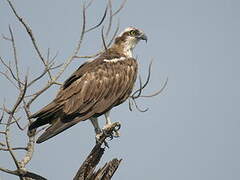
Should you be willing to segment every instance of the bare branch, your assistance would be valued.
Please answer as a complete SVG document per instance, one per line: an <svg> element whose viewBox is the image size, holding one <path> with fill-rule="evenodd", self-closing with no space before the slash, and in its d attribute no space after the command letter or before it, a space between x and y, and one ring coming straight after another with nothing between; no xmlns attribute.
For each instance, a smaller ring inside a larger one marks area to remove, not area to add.
<svg viewBox="0 0 240 180"><path fill-rule="evenodd" d="M10 0L7 0L7 1L10 6L10 7L18 20L24 27L26 30L28 34L31 39L33 45L39 57L44 65L45 67L46 65L46 63L44 58L39 49L34 36L32 31L28 24L24 21L22 17L19 16L12 3Z"/></svg>
<svg viewBox="0 0 240 180"><path fill-rule="evenodd" d="M122 160L122 159L119 160L115 158L114 159L104 165L104 167L99 169L93 176L94 178L91 179L97 179L110 180L114 174L120 164Z"/></svg>
<svg viewBox="0 0 240 180"><path fill-rule="evenodd" d="M0 142L0 145L4 147L6 146L4 143Z"/></svg>
<svg viewBox="0 0 240 180"><path fill-rule="evenodd" d="M9 149L9 152L18 170L20 170L20 167L15 154L12 149L11 145L10 144L10 125L6 125L5 133L6 131L5 140L7 149ZM27 76L25 79L25 83L23 89L21 89L19 96L12 110L11 109L11 114L10 114L8 119L7 124L10 124L13 118L13 114L14 114L19 105L22 101L24 98L26 92L27 86ZM22 176L19 176L20 179L23 180Z"/></svg>
<svg viewBox="0 0 240 180"><path fill-rule="evenodd" d="M85 5L84 3L83 10L83 17L82 30L79 41L78 41L76 49L74 51L73 55L70 56L62 66L62 67L59 71L56 76L52 78L52 81L48 82L47 85L40 90L30 99L26 105L28 108L34 100L45 91L54 84L57 84L55 83L62 74L78 53L80 49L81 45L83 41L83 39L85 32L86 20L86 16L85 12L86 10Z"/></svg>
<svg viewBox="0 0 240 180"><path fill-rule="evenodd" d="M2 110L2 114L0 118L0 122L1 124L4 117L4 112L5 112L3 108Z"/></svg>
<svg viewBox="0 0 240 180"><path fill-rule="evenodd" d="M102 53L100 52L93 55L85 56L76 56L73 58L86 58L87 59L96 57L100 54Z"/></svg>
<svg viewBox="0 0 240 180"><path fill-rule="evenodd" d="M108 0L108 3L100 20L96 25L86 30L86 11L92 4L95 0L90 0L90 2L83 4L81 31L80 36L75 48L68 58L64 59L63 64L54 63L58 53L51 59L50 48L47 52L46 57L43 56L42 52L34 33L33 33L31 28L20 15L14 6L11 0L6 0L13 13L22 26L26 31L29 37L35 51L36 51L37 55L44 66L40 72L41 74L28 81L28 75L23 79L21 75L20 63L15 38L15 31L9 26L10 37L9 38L3 35L3 39L10 41L12 46L12 50L14 61L5 61L0 57L1 62L7 72L0 72L8 80L19 90L19 93L15 103L10 110L3 106L0 118L0 123L5 125L5 131L0 131L1 136L5 137L5 143L0 142L0 150L9 152L15 164L17 170L11 170L3 168L0 168L1 171L18 176L22 180L36 179L41 180L47 179L30 171L29 173L25 167L30 161L33 155L36 135L39 131L35 131L32 135L28 134L28 143L26 147L17 147L12 144L11 137L12 124L16 123L16 124L20 130L24 130L26 128L20 126L19 121L21 119L17 114L19 110L25 111L27 118L23 118L29 121L28 125L31 121L30 116L31 115L30 108L31 103L39 97L42 93L55 84L60 85L57 81L72 61L76 58L86 58L99 56L98 55L104 51L102 49L94 55L88 56L77 56L84 40L85 34L96 29L100 28L108 16L108 9L109 11L109 17L106 28L106 33L103 26L101 33L105 51L110 46L119 30L119 20L110 42L106 43L108 41L108 37L111 32L113 23L113 16L119 13L125 4L126 0L122 3L117 11L113 13L112 6L112 1ZM84 167L92 168L89 172L87 178L94 177L104 179L110 179L120 164L121 160L114 159L104 165L104 167L95 172L94 171L97 164L97 156L100 161L101 155L100 150L103 155L104 148L100 148L103 143L107 146L106 139L107 137L113 138L112 132L116 131L115 127L121 128L119 123L114 123L112 128L106 130L94 148L98 152L95 157L88 157L93 159L89 162L96 166L92 167L85 163ZM35 92L32 95L26 96L26 92L29 87L43 78L47 73L49 81L41 88ZM16 153L20 150L26 151L23 157L17 158ZM53 76L54 69L58 69L57 73Z"/></svg>
<svg viewBox="0 0 240 180"><path fill-rule="evenodd" d="M118 21L116 29L111 39L108 44L108 47L112 44L114 40L117 35L117 34L119 30L120 24L119 18Z"/></svg>
<svg viewBox="0 0 240 180"><path fill-rule="evenodd" d="M25 180L27 179L23 179L23 177L27 178L31 178L31 180L47 180L47 179L37 174L27 171L23 174L20 174L22 173L16 170L13 171L5 168L0 167L0 171L2 171L9 174L15 175L20 177L20 179Z"/></svg>
<svg viewBox="0 0 240 180"><path fill-rule="evenodd" d="M10 122L11 123L0 123L0 124L4 125L9 126L13 124L18 122L20 119L19 117L17 120L13 114L9 114L13 116L11 117L15 120Z"/></svg>
<svg viewBox="0 0 240 180"><path fill-rule="evenodd" d="M146 112L148 109L149 108L143 109L139 108L138 103L137 105L136 99L143 97L153 97L161 93L165 88L167 84L168 80L168 77L164 84L162 88L156 92L150 95L142 95L142 93L143 89L147 86L150 80L151 74L151 69L153 60L152 60L149 65L148 69L148 73L147 78L144 84L142 85L141 77L139 75L139 87L140 85L139 89L138 89L134 92L132 94L129 98L129 110L132 111L132 105L134 105L138 111L142 112Z"/></svg>
<svg viewBox="0 0 240 180"><path fill-rule="evenodd" d="M73 54L74 55L72 55L67 59L62 68L59 72L55 78L54 76L54 80L57 80L65 70L75 57L78 53L80 49L81 45L82 44L85 33L86 21L86 12L85 3L83 6L83 17L82 30L79 41L78 40L77 46Z"/></svg>
<svg viewBox="0 0 240 180"><path fill-rule="evenodd" d="M85 33L89 32L99 27L103 22L105 20L108 8L108 6L106 6L103 17L102 18L100 22L96 25L91 28L89 28L89 29L85 31Z"/></svg>
<svg viewBox="0 0 240 180"><path fill-rule="evenodd" d="M15 41L11 27L9 25L9 30L11 38L12 42L11 40L12 44L13 51L15 66L16 76L15 80L17 81L19 89L20 88L21 88L22 83L21 83L19 75L19 70L18 61L16 48Z"/></svg>
<svg viewBox="0 0 240 180"><path fill-rule="evenodd" d="M110 137L108 135L114 133L112 132L116 130L116 128L119 128L120 124L121 123L115 122L117 123L113 123L111 127L108 129L107 129L105 133L103 133L98 142L93 148L89 155L88 156L79 169L77 173L74 178L74 180L84 180L89 179L87 180L93 179L97 180L98 179L110 179L110 176L111 178L118 167L121 161L122 160L117 160L115 159L109 162L102 168L101 168L96 172L94 172L95 169L101 158L104 153L105 149L100 147L106 141L106 138ZM99 178L101 177L106 177L104 178Z"/></svg>
<svg viewBox="0 0 240 180"><path fill-rule="evenodd" d="M18 176L19 174L17 171L13 171L5 168L0 167L0 171L7 172L5 173L16 175Z"/></svg>
<svg viewBox="0 0 240 180"><path fill-rule="evenodd" d="M53 64L49 65L51 66L48 66L47 70L46 67L43 72L37 77L31 81L28 85L28 87L29 87L35 83L43 77L47 72L51 70L56 69L62 66L64 64L60 64L53 67ZM29 96L25 96L28 97L29 97ZM33 95L29 95L31 96Z"/></svg>
<svg viewBox="0 0 240 180"><path fill-rule="evenodd" d="M20 93L16 103L15 104L11 112L11 114L15 114L14 113L19 105L22 101L25 95L27 88L27 77L26 75L25 80L24 86Z"/></svg>
<svg viewBox="0 0 240 180"><path fill-rule="evenodd" d="M151 69L153 60L151 60L149 64L148 71L148 73L146 81L142 87L134 92L132 95L133 98L137 98L135 96L139 91L143 92L141 91L146 87L150 80L151 74ZM137 96L139 97L141 94L141 93Z"/></svg>
<svg viewBox="0 0 240 180"><path fill-rule="evenodd" d="M130 111L134 110L132 108L133 104L131 96L128 101L128 106Z"/></svg>
<svg viewBox="0 0 240 180"><path fill-rule="evenodd" d="M107 30L105 36L108 37L109 33L110 33L113 19L113 17L112 4L111 0L108 0L109 12L110 16L109 14L109 21Z"/></svg>
<svg viewBox="0 0 240 180"><path fill-rule="evenodd" d="M88 9L92 4L94 0L90 0L90 2L86 5L86 9Z"/></svg>
<svg viewBox="0 0 240 180"><path fill-rule="evenodd" d="M106 42L105 42L103 30L104 30L104 26L103 26L101 31L101 35L103 44L105 51L107 50Z"/></svg>
<svg viewBox="0 0 240 180"><path fill-rule="evenodd" d="M12 150L23 150L27 151L27 147L15 147L17 148L12 148ZM0 148L0 150L5 151L9 151L9 149L5 148Z"/></svg>
<svg viewBox="0 0 240 180"><path fill-rule="evenodd" d="M122 4L120 5L119 9L115 11L112 15L113 16L117 15L124 7L127 1L128 0L124 0Z"/></svg>
<svg viewBox="0 0 240 180"><path fill-rule="evenodd" d="M12 70L10 62L9 61L9 65L6 64L2 58L1 56L0 59L1 62L10 73L13 79L17 82L21 83L21 84L23 83L19 82L18 78L17 78L13 72L13 70ZM7 78L12 79L10 77Z"/></svg>
<svg viewBox="0 0 240 180"><path fill-rule="evenodd" d="M17 126L21 131L25 130L25 127L22 128L20 125L18 121L16 121ZM19 120L20 120L20 119L19 118Z"/></svg>
<svg viewBox="0 0 240 180"><path fill-rule="evenodd" d="M140 74L139 76L139 86L140 86L138 90L136 91L135 92L132 96L133 100L134 99L138 98L141 94L143 89L141 78ZM139 93L136 95L134 94Z"/></svg>
<svg viewBox="0 0 240 180"><path fill-rule="evenodd" d="M162 92L165 88L166 87L168 82L168 78L167 78L164 83L163 87L159 88L161 89L156 92L150 95L142 95L139 97L152 97L156 96Z"/></svg>
<svg viewBox="0 0 240 180"><path fill-rule="evenodd" d="M143 109L139 108L138 103L137 105L136 99L132 99L134 104L136 108L139 112L144 112L148 111L149 108Z"/></svg>
<svg viewBox="0 0 240 180"><path fill-rule="evenodd" d="M35 138L35 134L33 134L33 135L29 137L29 140L27 146L27 151L25 155L21 161L19 161L19 165L21 169L24 168L25 168L26 164L28 164L32 158L34 151Z"/></svg>
<svg viewBox="0 0 240 180"><path fill-rule="evenodd" d="M3 34L2 33L2 38L7 41L11 41L11 38L7 37Z"/></svg>
<svg viewBox="0 0 240 180"><path fill-rule="evenodd" d="M8 74L0 71L0 74L4 76L12 85L18 89L17 85L13 82L13 80L7 75Z"/></svg>

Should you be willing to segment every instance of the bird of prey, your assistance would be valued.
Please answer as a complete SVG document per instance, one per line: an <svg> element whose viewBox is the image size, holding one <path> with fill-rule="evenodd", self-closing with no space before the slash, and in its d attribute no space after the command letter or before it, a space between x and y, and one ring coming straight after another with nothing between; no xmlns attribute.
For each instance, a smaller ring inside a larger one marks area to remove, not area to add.
<svg viewBox="0 0 240 180"><path fill-rule="evenodd" d="M64 82L54 100L37 112L33 114L30 118L38 118L30 124L29 129L30 131L46 124L51 124L39 138L38 137L37 143L41 143L69 128L79 122L90 119L93 125L97 138L102 131L98 123L98 117L104 114L106 119L106 127L111 124L109 113L112 108L121 104L129 98L136 80L138 67L137 60L133 58L133 50L137 43L141 40L147 41L147 37L143 31L133 27L127 27L120 35L116 37L112 46L99 55L96 59L88 61L83 64Z"/></svg>

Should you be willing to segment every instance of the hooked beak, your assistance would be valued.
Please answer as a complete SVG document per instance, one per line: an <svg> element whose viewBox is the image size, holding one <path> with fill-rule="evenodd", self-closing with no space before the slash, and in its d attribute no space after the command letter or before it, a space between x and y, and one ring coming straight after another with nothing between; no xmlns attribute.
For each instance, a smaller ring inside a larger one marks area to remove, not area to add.
<svg viewBox="0 0 240 180"><path fill-rule="evenodd" d="M140 35L139 38L139 39L144 40L145 40L147 44L147 37L144 33Z"/></svg>

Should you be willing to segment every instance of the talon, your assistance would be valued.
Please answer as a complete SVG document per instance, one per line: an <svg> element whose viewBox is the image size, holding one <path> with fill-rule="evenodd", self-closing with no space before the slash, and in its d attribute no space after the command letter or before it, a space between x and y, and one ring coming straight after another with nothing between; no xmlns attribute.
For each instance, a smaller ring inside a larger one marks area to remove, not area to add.
<svg viewBox="0 0 240 180"><path fill-rule="evenodd" d="M104 142L105 147L109 148L109 146L107 142L106 141L105 139Z"/></svg>
<svg viewBox="0 0 240 180"><path fill-rule="evenodd" d="M117 132L121 127L121 124L119 123L118 123L115 128Z"/></svg>
<svg viewBox="0 0 240 180"><path fill-rule="evenodd" d="M108 137L106 138L110 138L108 139L111 140L113 139L113 134L109 133L106 133L104 134Z"/></svg>
<svg viewBox="0 0 240 180"><path fill-rule="evenodd" d="M116 138L120 137L120 135L119 131L115 130L114 131L114 135L112 135Z"/></svg>
<svg viewBox="0 0 240 180"><path fill-rule="evenodd" d="M107 133L107 131L103 129L103 134L108 137L109 136L111 136L111 134Z"/></svg>

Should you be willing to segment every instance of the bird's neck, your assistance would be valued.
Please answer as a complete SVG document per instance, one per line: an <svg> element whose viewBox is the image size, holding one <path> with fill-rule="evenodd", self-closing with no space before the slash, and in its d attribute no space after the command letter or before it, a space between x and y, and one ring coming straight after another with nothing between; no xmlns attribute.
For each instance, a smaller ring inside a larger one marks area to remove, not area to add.
<svg viewBox="0 0 240 180"><path fill-rule="evenodd" d="M119 44L113 44L111 48L113 50L119 53L120 54L122 54L126 56L127 57L132 58L133 56L133 48L135 47L129 46L127 43L127 45L123 43Z"/></svg>

